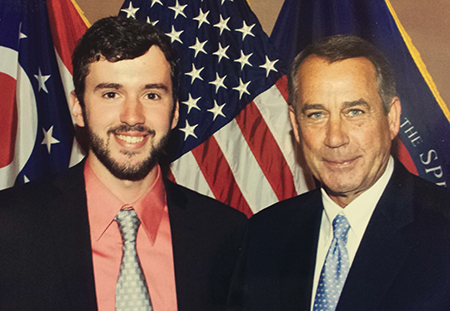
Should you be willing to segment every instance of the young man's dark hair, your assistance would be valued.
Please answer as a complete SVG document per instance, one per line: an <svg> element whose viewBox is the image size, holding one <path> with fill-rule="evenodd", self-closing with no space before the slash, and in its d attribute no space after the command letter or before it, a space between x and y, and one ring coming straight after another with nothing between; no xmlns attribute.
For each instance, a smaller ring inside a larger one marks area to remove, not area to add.
<svg viewBox="0 0 450 311"><path fill-rule="evenodd" d="M134 19L115 16L101 19L88 29L82 37L74 51L72 58L73 70L73 78L75 89L75 93L82 106L84 107L84 102L85 80L89 72L89 64L99 61L103 58L111 62L136 58L146 53L151 46L155 45L159 47L164 54L171 67L171 74L173 97L173 101L176 102L178 98L178 89L179 69L176 55L168 38L161 32L150 24L140 22Z"/></svg>

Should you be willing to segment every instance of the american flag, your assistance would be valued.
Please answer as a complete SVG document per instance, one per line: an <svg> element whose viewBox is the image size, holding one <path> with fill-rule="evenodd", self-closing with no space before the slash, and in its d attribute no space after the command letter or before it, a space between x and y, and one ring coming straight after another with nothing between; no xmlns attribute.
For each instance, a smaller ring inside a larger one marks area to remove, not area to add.
<svg viewBox="0 0 450 311"><path fill-rule="evenodd" d="M137 19L153 24L169 36L179 55L182 74L180 89L180 119L177 128L172 136L170 157L172 177L178 183L231 205L249 216L274 203L306 191L311 184L311 177L306 177L299 163L288 117L286 68L246 2L241 0L133 0L124 2L119 15Z"/></svg>
<svg viewBox="0 0 450 311"><path fill-rule="evenodd" d="M71 77L71 53L78 39L88 28L71 0L34 0L20 1L0 0L0 132L0 189L40 178L64 169L82 159L81 152L74 140L74 129L66 98L73 88Z"/></svg>

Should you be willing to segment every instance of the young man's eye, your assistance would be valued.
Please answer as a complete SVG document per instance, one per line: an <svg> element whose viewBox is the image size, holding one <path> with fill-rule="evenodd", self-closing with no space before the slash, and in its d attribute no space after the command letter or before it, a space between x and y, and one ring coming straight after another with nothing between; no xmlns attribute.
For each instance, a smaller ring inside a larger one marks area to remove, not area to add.
<svg viewBox="0 0 450 311"><path fill-rule="evenodd" d="M112 92L108 92L104 94L103 93L103 97L107 98L108 99L112 99L116 98L117 94L118 93Z"/></svg>
<svg viewBox="0 0 450 311"><path fill-rule="evenodd" d="M147 93L147 98L151 100L155 100L159 98L159 97L160 96L155 93L149 93L148 95Z"/></svg>

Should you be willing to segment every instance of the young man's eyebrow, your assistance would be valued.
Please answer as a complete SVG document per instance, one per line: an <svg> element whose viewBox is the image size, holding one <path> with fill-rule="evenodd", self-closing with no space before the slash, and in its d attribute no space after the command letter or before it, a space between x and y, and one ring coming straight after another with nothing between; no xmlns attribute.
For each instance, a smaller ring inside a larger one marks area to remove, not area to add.
<svg viewBox="0 0 450 311"><path fill-rule="evenodd" d="M100 83L95 87L94 91L104 89L118 89L122 87L122 85L117 83Z"/></svg>
<svg viewBox="0 0 450 311"><path fill-rule="evenodd" d="M122 84L116 83L101 83L97 85L94 90L107 89L118 89L122 88ZM151 84L146 84L144 87L144 89L157 89L168 90L168 88L165 84L159 83L153 83Z"/></svg>
<svg viewBox="0 0 450 311"><path fill-rule="evenodd" d="M147 84L143 87L146 89L161 89L167 91L168 91L168 86L162 83L153 83L151 84Z"/></svg>

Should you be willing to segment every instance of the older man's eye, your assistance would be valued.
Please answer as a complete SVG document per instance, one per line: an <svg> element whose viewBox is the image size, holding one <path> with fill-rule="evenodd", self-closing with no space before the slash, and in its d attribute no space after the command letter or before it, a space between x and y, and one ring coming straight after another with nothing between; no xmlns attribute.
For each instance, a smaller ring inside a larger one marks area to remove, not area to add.
<svg viewBox="0 0 450 311"><path fill-rule="evenodd" d="M323 113L321 112L313 112L308 114L307 113L307 117L311 119L321 119L319 118L323 117Z"/></svg>
<svg viewBox="0 0 450 311"><path fill-rule="evenodd" d="M351 109L348 113L349 116L358 116L364 114L364 111L363 111L359 109Z"/></svg>

